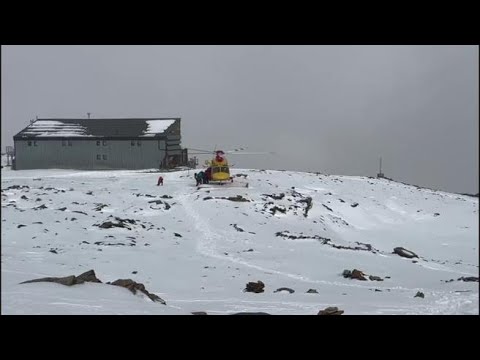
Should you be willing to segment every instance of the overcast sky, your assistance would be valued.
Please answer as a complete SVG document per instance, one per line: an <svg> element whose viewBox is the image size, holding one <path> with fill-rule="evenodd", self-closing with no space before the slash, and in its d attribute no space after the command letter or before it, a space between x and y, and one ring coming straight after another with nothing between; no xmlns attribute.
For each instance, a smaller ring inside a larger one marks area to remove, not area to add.
<svg viewBox="0 0 480 360"><path fill-rule="evenodd" d="M375 176L378 171L378 158L382 156L384 174L397 180L454 192L479 192L479 82L478 66L479 54L477 46L2 46L1 83L2 153L7 145L13 145L13 136L28 125L31 118L62 117L98 117L182 117L182 146L211 149L215 147L227 149L243 146L253 151L273 151L275 155L247 155L231 157L230 161L237 167L315 171L332 174Z"/></svg>

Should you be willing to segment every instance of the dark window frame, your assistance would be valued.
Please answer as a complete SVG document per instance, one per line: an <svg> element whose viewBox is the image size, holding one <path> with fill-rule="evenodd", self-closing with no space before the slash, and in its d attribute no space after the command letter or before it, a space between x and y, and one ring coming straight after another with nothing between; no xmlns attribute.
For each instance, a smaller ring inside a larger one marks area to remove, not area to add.
<svg viewBox="0 0 480 360"><path fill-rule="evenodd" d="M137 140L137 146L142 146L142 145L140 140Z"/></svg>
<svg viewBox="0 0 480 360"><path fill-rule="evenodd" d="M67 144L68 146L72 146L72 141L71 140L67 140Z"/></svg>
<svg viewBox="0 0 480 360"><path fill-rule="evenodd" d="M131 146L134 147L135 145L135 140L131 140Z"/></svg>
<svg viewBox="0 0 480 360"><path fill-rule="evenodd" d="M105 162L107 159L107 155L105 154L104 155L103 153L102 158Z"/></svg>
<svg viewBox="0 0 480 360"><path fill-rule="evenodd" d="M66 140L62 140L62 146L66 146Z"/></svg>
<svg viewBox="0 0 480 360"><path fill-rule="evenodd" d="M100 140L97 140L96 142L96 146L100 146L101 144Z"/></svg>
<svg viewBox="0 0 480 360"><path fill-rule="evenodd" d="M103 140L102 143L103 146L107 146L107 141L105 140Z"/></svg>
<svg viewBox="0 0 480 360"><path fill-rule="evenodd" d="M97 160L101 160L101 155L99 154L97 154L96 157Z"/></svg>
<svg viewBox="0 0 480 360"><path fill-rule="evenodd" d="M29 141L27 142L28 146L32 146L32 141Z"/></svg>

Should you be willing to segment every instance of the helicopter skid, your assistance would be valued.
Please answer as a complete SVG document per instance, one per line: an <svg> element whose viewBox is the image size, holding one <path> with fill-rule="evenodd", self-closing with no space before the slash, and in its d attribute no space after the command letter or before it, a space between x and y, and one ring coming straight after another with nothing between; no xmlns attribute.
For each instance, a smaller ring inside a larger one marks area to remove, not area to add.
<svg viewBox="0 0 480 360"><path fill-rule="evenodd" d="M232 181L218 182L211 181L207 184L203 184L196 186L199 188L213 188L211 187L220 188L225 187L232 188L230 187L237 188L248 188L248 183L242 182L230 182Z"/></svg>

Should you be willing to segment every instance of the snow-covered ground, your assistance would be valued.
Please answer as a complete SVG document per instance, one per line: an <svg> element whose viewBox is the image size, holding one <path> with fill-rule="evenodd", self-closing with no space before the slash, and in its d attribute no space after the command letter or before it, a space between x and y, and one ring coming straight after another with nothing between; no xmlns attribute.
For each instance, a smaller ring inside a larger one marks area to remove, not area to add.
<svg viewBox="0 0 480 360"><path fill-rule="evenodd" d="M418 188L382 179L282 171L235 169L234 174L245 174L249 187L194 187L193 171L163 173L165 186L156 186L158 174L144 171L11 170L4 167L2 171L2 281L1 310L3 314L189 314L194 311L205 311L210 314L228 314L245 311L266 312L272 314L314 314L328 306L336 306L349 314L479 314L478 282L457 281L459 277L478 276L479 206L478 198ZM18 284L23 281L43 277L78 275L90 269L104 282L130 278L145 285L146 289L164 299L168 305L153 302L144 296L134 295L126 289L98 283L87 283L70 287L47 282ZM380 276L384 281L363 281L343 278L343 269L359 269L368 275ZM97 226L114 217L135 220L130 229L116 227L104 229ZM259 280L266 284L264 293L243 292L247 283ZM394 247L403 247L418 254L419 259L407 259L392 253ZM250 201L239 202L225 199L239 195ZM282 287L291 288L296 292L274 291ZM418 291L425 293L425 298L414 297ZM319 293L306 293L310 289L316 289Z"/></svg>

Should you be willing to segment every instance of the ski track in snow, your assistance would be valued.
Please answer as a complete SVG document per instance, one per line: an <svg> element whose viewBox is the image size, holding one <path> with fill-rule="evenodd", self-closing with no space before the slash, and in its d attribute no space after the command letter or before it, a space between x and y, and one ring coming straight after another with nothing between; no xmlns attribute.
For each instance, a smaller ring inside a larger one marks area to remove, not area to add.
<svg viewBox="0 0 480 360"><path fill-rule="evenodd" d="M188 200L189 195L181 193L174 194L178 199L186 213L193 220L196 230L202 235L197 237L197 250L201 255L224 261L230 262L260 271L277 275L311 284L317 284L355 288L364 288L368 289L372 287L372 285L367 283L365 285L357 284L352 284L335 281L315 280L299 275L284 272L256 265L236 257L223 255L216 251L216 242L222 238L209 226L208 221L203 219L199 213L192 208L192 202ZM396 289L404 291L419 291L424 289L422 288L409 288L398 286L394 288Z"/></svg>

